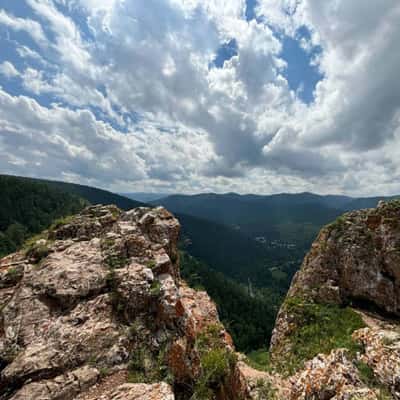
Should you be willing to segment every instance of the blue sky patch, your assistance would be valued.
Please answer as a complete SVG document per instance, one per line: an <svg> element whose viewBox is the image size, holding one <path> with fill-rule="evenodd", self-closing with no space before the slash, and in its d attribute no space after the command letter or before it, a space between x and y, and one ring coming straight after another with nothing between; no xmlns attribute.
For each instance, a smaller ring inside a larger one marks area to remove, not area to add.
<svg viewBox="0 0 400 400"><path fill-rule="evenodd" d="M237 43L235 39L231 39L230 41L221 45L217 52L216 58L214 59L213 63L215 67L219 68L223 68L224 62L230 59L238 54L238 50Z"/></svg>
<svg viewBox="0 0 400 400"><path fill-rule="evenodd" d="M246 13L245 11L246 20L249 21L256 18L256 16L255 9L258 4L258 0L246 0Z"/></svg>
<svg viewBox="0 0 400 400"><path fill-rule="evenodd" d="M306 27L301 27L296 33L296 39L285 35L281 35L280 39L282 43L282 49L281 56L287 63L287 67L284 72L284 75L288 82L290 88L298 93L301 100L307 104L314 102L314 95L313 93L318 82L323 79L323 75L318 70L316 66L311 65L313 58L319 55L322 51L321 47L317 46L312 48L310 52L308 52L301 47L301 39L310 40L310 33Z"/></svg>

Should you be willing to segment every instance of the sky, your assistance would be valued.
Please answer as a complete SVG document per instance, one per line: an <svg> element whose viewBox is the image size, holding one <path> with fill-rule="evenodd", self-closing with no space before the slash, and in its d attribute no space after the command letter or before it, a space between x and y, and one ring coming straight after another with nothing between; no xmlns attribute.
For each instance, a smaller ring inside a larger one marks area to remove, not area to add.
<svg viewBox="0 0 400 400"><path fill-rule="evenodd" d="M0 173L70 181L122 192L230 192L267 194L281 192L339 193L359 196L400 194L400 23L400 2L396 0L84 0L0 0Z"/></svg>

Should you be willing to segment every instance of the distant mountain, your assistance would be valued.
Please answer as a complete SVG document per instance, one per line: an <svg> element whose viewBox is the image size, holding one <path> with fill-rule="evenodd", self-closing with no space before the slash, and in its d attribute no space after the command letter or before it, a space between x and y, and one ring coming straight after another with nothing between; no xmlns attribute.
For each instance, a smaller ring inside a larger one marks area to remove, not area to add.
<svg viewBox="0 0 400 400"><path fill-rule="evenodd" d="M400 196L391 196L387 197L380 197L362 198L358 198L352 199L342 207L344 211L350 211L363 209L370 208L375 208L379 202L380 200L388 201L400 198Z"/></svg>
<svg viewBox="0 0 400 400"><path fill-rule="evenodd" d="M284 249L274 249L268 248L239 231L218 223L179 213L175 213L182 226L181 238L183 247L192 255L202 260L215 270L244 283L251 277L255 285L266 287L273 287L284 292L290 283L290 279L300 263L304 253L294 251L289 253ZM280 280L276 281L271 271L275 267L283 267L294 258L299 261L294 267L288 266L287 273L285 283Z"/></svg>
<svg viewBox="0 0 400 400"><path fill-rule="evenodd" d="M251 195L241 195L233 193L223 194L210 193L195 195L174 195L151 202L153 204L159 204L176 213L181 213L220 223L233 228L254 239L258 239L267 243L278 241L284 244L293 244L307 249L322 226L334 220L345 211L368 207L375 207L380 199L389 199L385 197L363 198L355 198L331 195L323 196L310 193L290 194L279 194L267 196Z"/></svg>
<svg viewBox="0 0 400 400"><path fill-rule="evenodd" d="M268 242L275 240L294 243L308 246L315 236L321 226L337 218L343 212L329 205L336 202L343 204L347 199L341 198L337 199L332 197L324 199L316 195L306 193L297 195L283 195L264 196L229 194L204 194L191 196L179 195L169 196L151 203L153 204L161 204L173 212L186 214L216 222L229 226L252 238L263 238Z"/></svg>
<svg viewBox="0 0 400 400"><path fill-rule="evenodd" d="M155 193L139 192L135 192L133 193L120 193L120 195L137 201L146 203L160 199L168 196L170 194L162 193Z"/></svg>

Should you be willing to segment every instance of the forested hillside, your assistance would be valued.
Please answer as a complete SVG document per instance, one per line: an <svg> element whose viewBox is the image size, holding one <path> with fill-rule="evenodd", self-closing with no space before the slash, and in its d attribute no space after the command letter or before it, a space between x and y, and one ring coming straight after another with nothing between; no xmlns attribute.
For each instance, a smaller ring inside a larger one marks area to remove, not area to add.
<svg viewBox="0 0 400 400"><path fill-rule="evenodd" d="M205 290L217 304L218 308L219 314L225 326L231 334L238 350L247 352L256 349L268 347L277 312L284 295L280 291L266 288L260 289L254 288L249 285L240 284L233 280L228 278L223 274L215 271L205 264L186 253L182 251L181 256L181 273L183 278L194 288Z"/></svg>
<svg viewBox="0 0 400 400"><path fill-rule="evenodd" d="M48 184L50 186L68 193L73 194L85 199L92 204L113 204L120 208L124 210L128 210L136 207L145 206L145 204L119 195L108 191L93 187L83 185L64 182L44 180L34 180L36 181Z"/></svg>
<svg viewBox="0 0 400 400"><path fill-rule="evenodd" d="M255 285L263 287L282 286L282 282L277 282L273 277L271 270L275 267L282 267L296 257L296 252L288 252L281 249L270 249L245 235L243 233L225 225L180 213L175 213L182 225L181 242L181 246L194 256L204 261L214 269L232 278L242 282L246 282L251 278ZM285 288L286 289L290 283L291 273L289 272ZM303 253L297 256L302 257Z"/></svg>
<svg viewBox="0 0 400 400"><path fill-rule="evenodd" d="M1 195L0 218L0 257L14 251L30 236L48 227L55 219L75 213L82 209L88 203L81 198L45 184L28 179L8 176L0 176L0 191Z"/></svg>

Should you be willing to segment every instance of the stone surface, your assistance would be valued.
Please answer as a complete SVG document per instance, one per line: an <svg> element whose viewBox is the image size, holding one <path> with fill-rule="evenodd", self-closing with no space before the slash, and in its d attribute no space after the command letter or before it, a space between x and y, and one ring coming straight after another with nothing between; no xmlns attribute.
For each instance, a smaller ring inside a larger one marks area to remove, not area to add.
<svg viewBox="0 0 400 400"><path fill-rule="evenodd" d="M364 352L358 359L367 364L373 371L377 381L389 390L396 399L400 399L400 326L392 325L388 323L384 323L379 327L368 327L354 332L353 338L363 346Z"/></svg>
<svg viewBox="0 0 400 400"><path fill-rule="evenodd" d="M233 356L234 348L231 338L220 322L216 306L205 292L192 290L180 279L178 249L179 222L164 208L141 208L123 212L112 206L90 206L78 215L52 228L26 249L0 260L0 400L124 400L189 399L203 373L202 356L215 348ZM246 400L278 399L303 400L400 399L400 330L399 325L400 203L381 203L377 209L350 213L322 230L292 284L287 298L300 297L321 303L331 303L369 309L370 313L361 313L368 328L360 329L353 333L353 340L359 343L361 349L356 355L344 349L335 349L329 354L321 354L305 363L304 368L291 377L284 377L272 372L257 371L246 364L245 358L239 355L239 361L229 362L229 370L210 400ZM297 329L296 318L283 306L277 319L272 342L272 353ZM360 362L371 370L373 383L366 383L360 372Z"/></svg>
<svg viewBox="0 0 400 400"><path fill-rule="evenodd" d="M27 248L0 261L0 300L1 304L0 355L0 399L68 400L78 398L114 400L149 399L175 399L170 386L160 381L170 374L178 385L183 382L193 388L201 371L195 343L198 336L209 326L220 326L221 343L233 352L232 341L220 323L215 305L205 292L197 292L191 289L180 279L177 244L180 226L177 220L163 208L139 208L124 213L113 206L90 206L78 215L68 219L45 232ZM136 384L127 383L128 379L140 382Z"/></svg>
<svg viewBox="0 0 400 400"><path fill-rule="evenodd" d="M103 400L174 400L175 398L170 386L164 382L150 385L146 384L125 384L120 386L107 397Z"/></svg>
<svg viewBox="0 0 400 400"><path fill-rule="evenodd" d="M310 399L321 400L328 399L343 400L355 398L370 399L378 399L375 391L365 386L360 379L358 371L354 364L348 359L346 349L332 351L330 355L324 355L322 354L307 362L303 370L290 379L292 386L290 393L290 399L295 400L305 400Z"/></svg>
<svg viewBox="0 0 400 400"><path fill-rule="evenodd" d="M97 369L86 367L75 370L48 380L42 380L38 382L28 383L11 398L11 400L45 400L58 399L69 400L74 398L83 390L85 390L96 383L99 378L99 373Z"/></svg>

